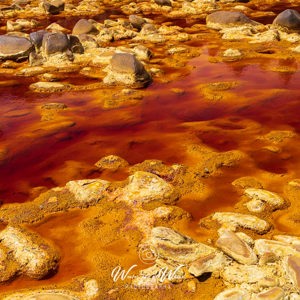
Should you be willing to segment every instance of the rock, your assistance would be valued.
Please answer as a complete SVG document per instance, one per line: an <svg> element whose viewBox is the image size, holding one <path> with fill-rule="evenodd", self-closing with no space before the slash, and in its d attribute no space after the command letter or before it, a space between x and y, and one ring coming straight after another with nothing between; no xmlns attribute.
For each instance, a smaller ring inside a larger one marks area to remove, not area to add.
<svg viewBox="0 0 300 300"><path fill-rule="evenodd" d="M73 35L69 35L68 38L69 36L69 40L70 44L69 47L72 53L83 54L84 52L84 48L80 41L78 37Z"/></svg>
<svg viewBox="0 0 300 300"><path fill-rule="evenodd" d="M69 48L69 40L66 34L56 32L58 33L48 33L43 36L42 47L44 54L48 56L52 54L66 52Z"/></svg>
<svg viewBox="0 0 300 300"><path fill-rule="evenodd" d="M271 227L269 223L255 216L251 215L243 214L239 213L223 212L217 212L213 214L212 219L215 220L221 224L227 225L233 229L239 227L249 229L254 231L260 234L262 234L270 230Z"/></svg>
<svg viewBox="0 0 300 300"><path fill-rule="evenodd" d="M64 11L65 6L65 2L62 0L44 0L43 3L43 7L46 13L48 13L54 15L58 14L63 11Z"/></svg>
<svg viewBox="0 0 300 300"><path fill-rule="evenodd" d="M216 242L216 246L218 247L228 255L234 259L238 262L242 264L249 264L247 265L256 264L257 262L257 257L251 248L242 240L234 233L228 230L224 230L222 234L218 240Z"/></svg>
<svg viewBox="0 0 300 300"><path fill-rule="evenodd" d="M135 47L134 46L133 50L136 56L139 60L146 61L150 60L150 59L152 56L152 54L150 50L146 47L142 45L139 45Z"/></svg>
<svg viewBox="0 0 300 300"><path fill-rule="evenodd" d="M169 228L165 227L154 227L151 232L151 235L148 242L157 252L157 257L164 259L171 260L178 263L184 263L184 264L193 262L198 259L214 253L217 250L213 248L201 243L197 243L192 239L177 232Z"/></svg>
<svg viewBox="0 0 300 300"><path fill-rule="evenodd" d="M110 155L100 159L99 161L95 163L95 166L101 169L106 169L117 170L117 169L126 167L129 165L127 161L120 157L115 155Z"/></svg>
<svg viewBox="0 0 300 300"><path fill-rule="evenodd" d="M74 194L76 200L79 204L80 205L85 206L94 205L97 203L106 196L106 191L110 184L108 181L97 179L87 179L85 180L69 181L66 185L70 192Z"/></svg>
<svg viewBox="0 0 300 300"><path fill-rule="evenodd" d="M254 250L257 255L261 256L266 253L271 253L277 256L277 257L281 257L294 254L297 252L295 248L285 243L277 241L264 239L257 239L259 240L255 240Z"/></svg>
<svg viewBox="0 0 300 300"><path fill-rule="evenodd" d="M260 200L255 200L255 199L250 201L245 204L247 208L250 212L260 213L266 210L266 203Z"/></svg>
<svg viewBox="0 0 300 300"><path fill-rule="evenodd" d="M93 34L93 33L97 34L98 32L98 31L92 22L88 20L84 19L80 19L75 25L72 32L74 35L87 34Z"/></svg>
<svg viewBox="0 0 300 300"><path fill-rule="evenodd" d="M274 238L273 239L277 240L277 241L285 243L290 244L294 247L295 247L296 250L300 250L300 238L295 236L281 235L276 235L272 237Z"/></svg>
<svg viewBox="0 0 300 300"><path fill-rule="evenodd" d="M282 12L274 19L273 24L274 25L287 30L298 31L300 31L300 14L295 10L291 9L287 9Z"/></svg>
<svg viewBox="0 0 300 300"><path fill-rule="evenodd" d="M42 45L44 35L48 33L47 31L43 30L38 30L40 31L33 32L29 34L30 39L32 43L35 47L36 51L38 51Z"/></svg>
<svg viewBox="0 0 300 300"><path fill-rule="evenodd" d="M278 287L274 287L266 291L264 291L258 294L252 296L251 300L283 300L285 299L285 295L284 290Z"/></svg>
<svg viewBox="0 0 300 300"><path fill-rule="evenodd" d="M43 110L55 110L55 111L59 110L63 110L67 108L67 105L63 103L47 103L41 106L42 111Z"/></svg>
<svg viewBox="0 0 300 300"><path fill-rule="evenodd" d="M289 300L300 300L300 294L295 293L291 293L289 296Z"/></svg>
<svg viewBox="0 0 300 300"><path fill-rule="evenodd" d="M4 35L0 35L0 60L9 60L7 59L18 60L23 59L28 57L30 53L33 49L33 45L32 44L28 39L21 37L12 36Z"/></svg>
<svg viewBox="0 0 300 300"><path fill-rule="evenodd" d="M55 82L38 82L31 84L29 87L32 91L40 93L49 93L66 91L71 89L71 86L66 84Z"/></svg>
<svg viewBox="0 0 300 300"><path fill-rule="evenodd" d="M300 289L300 258L299 254L297 255L293 255L286 257L284 262L285 262L286 273L287 273L294 286L298 289Z"/></svg>
<svg viewBox="0 0 300 300"><path fill-rule="evenodd" d="M120 200L124 201L131 204L140 205L148 202L155 201L159 201L163 203L172 203L176 200L178 196L174 189L172 185L168 183L156 175L147 172L137 171L133 175L129 177L129 182L127 186L123 190L121 195L119 196Z"/></svg>
<svg viewBox="0 0 300 300"><path fill-rule="evenodd" d="M14 259L18 264L22 272L28 276L35 279L41 279L55 271L57 269L60 256L57 250L49 243L44 240L36 234L29 231L22 227L17 227L7 226L4 230L0 232L0 243L10 250Z"/></svg>
<svg viewBox="0 0 300 300"><path fill-rule="evenodd" d="M191 264L188 270L190 274L194 275L194 276L198 277L206 273L211 273L218 272L227 264L227 260L225 256L220 252L216 253L213 253L203 257L201 257L195 261L191 263Z"/></svg>
<svg viewBox="0 0 300 300"><path fill-rule="evenodd" d="M262 189L249 188L245 190L246 197L247 196L252 199L255 200L267 203L273 210L279 209L284 207L285 202L284 199L277 194L263 189Z"/></svg>
<svg viewBox="0 0 300 300"><path fill-rule="evenodd" d="M226 49L223 54L224 57L238 57L242 55L242 54L238 49L234 49L228 48L230 49Z"/></svg>
<svg viewBox="0 0 300 300"><path fill-rule="evenodd" d="M234 27L234 26L247 24L248 25L253 25L257 24L257 23L248 18L245 14L241 12L231 11L218 11L208 15L206 19L206 23L207 27L218 30L223 29L226 27Z"/></svg>
<svg viewBox="0 0 300 300"><path fill-rule="evenodd" d="M170 6L171 8L172 4L170 0L155 0L155 3L161 6Z"/></svg>
<svg viewBox="0 0 300 300"><path fill-rule="evenodd" d="M53 22L55 23L52 23L48 26L46 28L47 31L52 32L57 32L68 33L70 32L69 29L63 27L57 23Z"/></svg>
<svg viewBox="0 0 300 300"><path fill-rule="evenodd" d="M10 20L7 21L6 28L7 32L21 31L21 32L25 30L29 30L34 28L38 25L37 21L33 20L22 19L18 19L14 21Z"/></svg>
<svg viewBox="0 0 300 300"><path fill-rule="evenodd" d="M129 17L129 21L133 27L139 30L141 30L144 24L146 24L146 22L142 17L135 15L130 15Z"/></svg>
<svg viewBox="0 0 300 300"><path fill-rule="evenodd" d="M215 297L214 300L250 300L251 296L251 295L248 291L238 288L231 288L233 289L228 289L222 292Z"/></svg>
<svg viewBox="0 0 300 300"><path fill-rule="evenodd" d="M235 264L225 267L223 271L221 271L221 277L226 281L233 284L239 284L246 283L251 284L259 282L273 275L271 267L262 267L255 265L246 265Z"/></svg>
<svg viewBox="0 0 300 300"><path fill-rule="evenodd" d="M117 53L113 55L109 68L107 69L108 75L104 78L103 82L107 84L123 83L123 84L131 86L136 86L143 87L147 85L151 82L151 77L145 69L143 65L134 55L127 53Z"/></svg>

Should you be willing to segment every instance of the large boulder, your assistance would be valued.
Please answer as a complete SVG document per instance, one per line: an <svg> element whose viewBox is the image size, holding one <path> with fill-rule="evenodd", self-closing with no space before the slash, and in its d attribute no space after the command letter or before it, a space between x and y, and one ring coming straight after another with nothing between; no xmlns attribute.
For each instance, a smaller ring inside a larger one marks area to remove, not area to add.
<svg viewBox="0 0 300 300"><path fill-rule="evenodd" d="M141 87L145 86L151 82L151 77L145 69L143 65L133 54L127 53L115 53L112 58L110 65L107 70L108 74L104 79L104 83L110 84L114 84L119 83L131 86Z"/></svg>
<svg viewBox="0 0 300 300"><path fill-rule="evenodd" d="M273 24L273 25L289 30L296 31L300 31L300 14L295 10L291 9L287 9L282 12L274 19Z"/></svg>
<svg viewBox="0 0 300 300"><path fill-rule="evenodd" d="M25 58L28 58L29 54L33 50L33 46L31 42L27 39L22 37L11 36L5 35L1 35L0 38L0 60L4 60L8 59L17 60Z"/></svg>
<svg viewBox="0 0 300 300"><path fill-rule="evenodd" d="M241 12L231 11L218 11L208 15L206 19L206 23L207 27L218 30L230 27L245 25L252 25L259 24L248 18L245 14Z"/></svg>
<svg viewBox="0 0 300 300"><path fill-rule="evenodd" d="M58 33L48 33L43 36L42 47L44 54L49 55L57 53L61 53L66 52L69 48L70 43L68 38L66 34L56 32Z"/></svg>
<svg viewBox="0 0 300 300"><path fill-rule="evenodd" d="M80 19L75 25L73 28L73 29L72 33L75 35L85 34L98 33L98 31L94 25L90 20L82 19Z"/></svg>
<svg viewBox="0 0 300 300"><path fill-rule="evenodd" d="M64 11L65 3L63 0L44 0L43 3L43 7L45 11L46 12L53 15L58 14L63 11Z"/></svg>

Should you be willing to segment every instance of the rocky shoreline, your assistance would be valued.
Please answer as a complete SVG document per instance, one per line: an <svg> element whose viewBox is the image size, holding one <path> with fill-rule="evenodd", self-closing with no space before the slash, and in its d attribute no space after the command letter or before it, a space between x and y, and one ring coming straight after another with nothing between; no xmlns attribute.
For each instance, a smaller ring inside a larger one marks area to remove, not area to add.
<svg viewBox="0 0 300 300"><path fill-rule="evenodd" d="M103 139L100 144L109 154L90 164L67 160L59 172L50 172L47 178L54 187L22 185L30 200L22 203L3 203L0 208L1 299L88 299L213 299L218 300L253 299L300 299L300 242L298 197L300 188L297 159L291 154L299 142L298 130L289 123L279 128L268 125L262 128L258 121L225 117L215 120L209 118L185 120L183 107L175 133L163 131L168 140L180 140L167 151L180 153L182 158L170 164L158 159L139 160L136 164L110 151L113 147ZM104 110L117 110L121 107L144 107L143 98L161 91L149 89L152 85L173 83L197 69L190 61L202 55L202 44L207 45L210 64L229 64L257 61L263 70L284 76L297 74L300 54L300 22L299 5L294 1L219 1L210 0L178 1L173 0L127 1L3 0L0 6L0 88L11 88L24 80L27 94L45 99L43 105L35 109L40 120L37 124L25 123L20 133L29 140L47 142L47 138L58 135L60 140L72 140L64 131L77 126L72 116L75 105L47 100L66 95L74 97L88 91L97 95ZM207 103L206 115L212 114L216 103L236 105L241 112L251 106L251 102L241 103L248 97L258 98L264 105L281 93L287 97L289 90L278 89L270 83L270 92L253 91L243 99L238 97L243 81L225 80L218 74L213 82L204 80L192 90L188 82L169 90L175 99L200 91L203 102ZM284 173L258 167L257 155L280 155L277 161L293 159ZM7 166L16 157L9 142L0 146L0 166ZM214 142L221 133L225 135L233 131L233 140L240 138L238 145L231 146L230 142L221 140L222 151ZM3 116L10 118L26 117L30 112L19 110ZM138 139L128 143L128 151L148 142ZM154 121L149 123L158 135L167 122L156 126ZM130 112L125 111L125 127L132 122ZM108 131L114 120L102 118ZM64 180L70 168L74 174L73 180ZM265 58L276 60L278 64L266 63ZM22 151L30 151L30 145L24 144ZM142 124L142 120L133 118L133 124ZM227 178L223 186L217 184L220 179ZM90 152L91 142L83 152ZM198 216L197 208L205 210ZM222 189L232 193L223 195ZM81 121L88 123L83 114Z"/></svg>

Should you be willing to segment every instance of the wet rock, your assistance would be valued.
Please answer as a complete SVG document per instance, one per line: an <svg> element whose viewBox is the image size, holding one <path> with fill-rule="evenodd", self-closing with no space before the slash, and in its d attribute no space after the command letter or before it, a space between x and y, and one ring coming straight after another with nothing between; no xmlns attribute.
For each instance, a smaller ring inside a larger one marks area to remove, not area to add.
<svg viewBox="0 0 300 300"><path fill-rule="evenodd" d="M251 295L248 291L238 288L231 288L233 289L228 289L222 292L215 297L214 300L250 300L251 296Z"/></svg>
<svg viewBox="0 0 300 300"><path fill-rule="evenodd" d="M172 4L170 0L154 0L156 4L163 6L172 6Z"/></svg>
<svg viewBox="0 0 300 300"><path fill-rule="evenodd" d="M287 30L298 31L300 31L300 14L295 10L291 9L287 9L282 12L274 19L273 24L274 25Z"/></svg>
<svg viewBox="0 0 300 300"><path fill-rule="evenodd" d="M227 27L234 27L234 26L246 24L251 25L257 24L257 23L248 18L245 14L241 12L231 11L218 11L208 15L206 19L206 23L207 27L218 30Z"/></svg>
<svg viewBox="0 0 300 300"><path fill-rule="evenodd" d="M93 33L97 34L98 32L98 31L94 25L90 20L82 19L80 19L75 25L72 32L74 35L87 34L93 34Z"/></svg>
<svg viewBox="0 0 300 300"><path fill-rule="evenodd" d="M179 263L190 263L197 260L201 257L204 257L213 253L217 250L204 244L195 242L194 240L175 231L170 228L164 227L154 227L151 232L151 235L148 242L157 252L157 257L173 261Z"/></svg>
<svg viewBox="0 0 300 300"><path fill-rule="evenodd" d="M42 45L44 35L48 33L47 31L43 30L38 30L40 31L33 32L29 34L30 40L35 47L36 51L38 51Z"/></svg>
<svg viewBox="0 0 300 300"><path fill-rule="evenodd" d="M33 45L32 44L28 39L21 37L4 35L0 35L0 60L6 60L10 59L15 60L19 60L24 58L28 58L28 57L30 53L33 49Z"/></svg>
<svg viewBox="0 0 300 300"><path fill-rule="evenodd" d="M95 163L95 166L101 169L106 169L117 170L117 169L126 167L129 165L127 161L120 157L115 155L110 155L100 159L99 161Z"/></svg>
<svg viewBox="0 0 300 300"><path fill-rule="evenodd" d="M216 253L213 253L206 256L202 257L191 263L191 264L188 270L190 274L194 275L194 276L198 277L206 273L210 273L219 272L224 266L228 264L228 261L224 255L220 252Z"/></svg>
<svg viewBox="0 0 300 300"><path fill-rule="evenodd" d="M261 256L266 253L272 253L276 255L277 257L281 257L289 255L292 255L296 253L296 249L290 245L287 244L282 242L272 240L262 239L257 239L259 240L255 240L255 243L254 250L257 255Z"/></svg>
<svg viewBox="0 0 300 300"><path fill-rule="evenodd" d="M227 225L230 228L235 229L239 227L252 230L258 233L262 234L270 230L270 224L264 220L252 215L243 214L239 213L223 212L218 212L213 214L212 219L215 220L221 224Z"/></svg>
<svg viewBox="0 0 300 300"><path fill-rule="evenodd" d="M245 190L245 195L254 200L266 203L274 210L279 209L284 207L285 203L284 199L276 193L272 192L262 189L249 188Z"/></svg>
<svg viewBox="0 0 300 300"><path fill-rule="evenodd" d="M111 84L120 83L131 86L143 87L147 85L151 82L151 77L145 69L143 65L134 55L127 53L117 53L113 55L109 68L107 69L108 73L106 77L104 78L103 82L107 84Z"/></svg>
<svg viewBox="0 0 300 300"><path fill-rule="evenodd" d="M284 290L278 287L275 287L273 288L255 295L253 295L251 299L256 300L281 300L285 299L285 295Z"/></svg>
<svg viewBox="0 0 300 300"><path fill-rule="evenodd" d="M144 24L146 24L146 23L145 19L139 16L135 15L130 15L129 17L129 21L133 27L139 30L141 30Z"/></svg>
<svg viewBox="0 0 300 300"><path fill-rule="evenodd" d="M46 13L48 13L54 15L58 14L63 11L64 11L65 6L65 2L62 0L44 0L43 3L43 7Z"/></svg>
<svg viewBox="0 0 300 300"><path fill-rule="evenodd" d="M300 287L300 258L299 254L297 255L292 255L288 257L285 258L285 265L286 271L288 275L295 287L299 289Z"/></svg>
<svg viewBox="0 0 300 300"><path fill-rule="evenodd" d="M49 243L44 240L38 235L27 230L21 227L17 227L7 226L4 230L0 232L0 243L10 250L15 261L18 263L19 267L24 274L35 279L41 279L55 271L57 269L60 256L57 250Z"/></svg>
<svg viewBox="0 0 300 300"><path fill-rule="evenodd" d="M237 261L242 264L247 264L249 265L258 263L257 262L257 257L251 248L242 240L234 233L228 230L224 230L220 237L216 242L216 246L218 247L228 255Z"/></svg>
<svg viewBox="0 0 300 300"><path fill-rule="evenodd" d="M52 54L66 52L69 48L69 40L66 34L56 32L58 33L48 33L43 36L42 47L44 54L48 56Z"/></svg>
<svg viewBox="0 0 300 300"><path fill-rule="evenodd" d="M66 184L66 186L70 192L74 194L76 200L80 205L85 206L94 205L97 203L106 196L106 191L110 184L108 181L97 179L85 179L87 180L83 180L71 181Z"/></svg>
<svg viewBox="0 0 300 300"><path fill-rule="evenodd" d="M121 200L131 204L140 205L143 203L154 201L159 201L163 203L172 203L176 200L178 196L174 189L172 185L168 183L156 175L146 172L139 171L134 173L134 175L130 176L128 185L124 188L119 198Z"/></svg>

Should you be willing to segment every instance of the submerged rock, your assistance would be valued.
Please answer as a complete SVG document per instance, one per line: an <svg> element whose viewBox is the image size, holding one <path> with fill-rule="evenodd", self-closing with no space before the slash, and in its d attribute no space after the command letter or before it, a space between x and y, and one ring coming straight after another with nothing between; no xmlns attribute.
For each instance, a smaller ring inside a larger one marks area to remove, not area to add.
<svg viewBox="0 0 300 300"><path fill-rule="evenodd" d="M145 69L142 63L138 60L136 58L133 54L125 53L117 53L112 56L111 62L107 70L108 74L104 79L104 83L109 84L124 84L129 86L144 87L151 82L151 77Z"/></svg>
<svg viewBox="0 0 300 300"><path fill-rule="evenodd" d="M18 60L23 59L28 57L30 53L33 49L33 45L32 44L28 39L21 37L5 35L0 35L0 60L9 60L7 59Z"/></svg>
<svg viewBox="0 0 300 300"><path fill-rule="evenodd" d="M274 25L287 30L298 31L300 31L300 14L295 10L291 9L287 9L282 12L274 19L273 24Z"/></svg>
<svg viewBox="0 0 300 300"><path fill-rule="evenodd" d="M0 232L0 243L10 250L14 259L17 263L21 272L32 278L37 279L41 279L55 271L57 269L60 256L57 250L50 244L44 240L36 234L29 231L22 227L7 226L4 230Z"/></svg>
<svg viewBox="0 0 300 300"><path fill-rule="evenodd" d="M101 169L106 169L117 170L117 169L126 167L130 164L127 161L120 157L115 155L110 155L102 158L97 162L96 161L95 166Z"/></svg>

